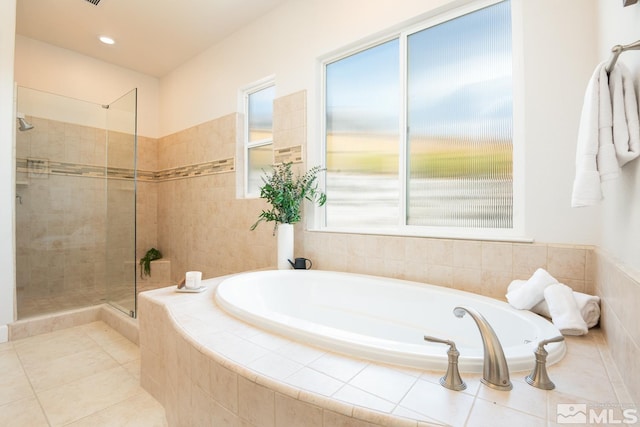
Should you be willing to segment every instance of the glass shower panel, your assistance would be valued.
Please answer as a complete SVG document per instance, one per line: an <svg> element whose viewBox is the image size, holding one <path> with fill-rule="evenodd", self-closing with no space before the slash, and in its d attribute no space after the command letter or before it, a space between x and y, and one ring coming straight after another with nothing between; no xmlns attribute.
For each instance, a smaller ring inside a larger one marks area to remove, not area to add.
<svg viewBox="0 0 640 427"><path fill-rule="evenodd" d="M134 317L136 310L136 245L135 234L136 202L136 177L137 115L137 90L135 89L108 105L107 113L106 176L105 200L106 206L106 279L105 288L108 302L120 310Z"/></svg>
<svg viewBox="0 0 640 427"><path fill-rule="evenodd" d="M104 283L105 231L104 169L105 155L105 110L97 104L18 86L17 95L17 110L33 128L16 131L16 287L18 319L98 304L105 301Z"/></svg>

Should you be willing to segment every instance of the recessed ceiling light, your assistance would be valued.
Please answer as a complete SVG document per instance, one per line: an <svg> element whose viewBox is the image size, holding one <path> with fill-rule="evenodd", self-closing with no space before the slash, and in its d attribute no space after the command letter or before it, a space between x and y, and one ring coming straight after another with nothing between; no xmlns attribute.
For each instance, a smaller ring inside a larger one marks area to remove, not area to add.
<svg viewBox="0 0 640 427"><path fill-rule="evenodd" d="M111 38L106 36L100 36L99 39L102 43L110 45L112 45L116 42Z"/></svg>

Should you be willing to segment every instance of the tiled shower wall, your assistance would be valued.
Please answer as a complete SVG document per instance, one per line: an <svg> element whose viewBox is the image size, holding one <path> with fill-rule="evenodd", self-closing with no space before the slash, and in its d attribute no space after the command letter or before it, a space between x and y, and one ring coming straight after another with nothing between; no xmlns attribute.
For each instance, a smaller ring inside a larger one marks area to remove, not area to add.
<svg viewBox="0 0 640 427"><path fill-rule="evenodd" d="M70 126L61 123L33 117L27 118L35 127L30 131L16 133L17 172L16 177L16 254L18 298L37 296L51 296L76 289L93 289L102 282L96 279L104 275L104 263L97 262L104 259L104 233L90 233L105 225L101 219L105 208L103 180L65 175L55 175L48 173L54 162L65 162L75 164L104 164L104 147L105 133L94 129ZM101 142L102 150L95 150Z"/></svg>
<svg viewBox="0 0 640 427"><path fill-rule="evenodd" d="M16 132L16 249L18 304L19 316L37 314L50 309L63 309L99 303L106 296L105 275L109 275L111 283L124 283L122 276L124 266L122 262L113 262L121 268L107 267L105 246L107 239L116 257L133 241L133 227L124 231L120 226L122 221L132 217L135 208L131 204L133 193L132 167L134 154L131 135L109 132L109 153L106 153L106 130L34 117L27 118L35 127L27 132ZM106 218L105 175L115 178L110 180L110 218L116 222L109 225ZM104 165L108 154L111 169L107 171ZM118 201L122 195L126 199L122 204Z"/></svg>

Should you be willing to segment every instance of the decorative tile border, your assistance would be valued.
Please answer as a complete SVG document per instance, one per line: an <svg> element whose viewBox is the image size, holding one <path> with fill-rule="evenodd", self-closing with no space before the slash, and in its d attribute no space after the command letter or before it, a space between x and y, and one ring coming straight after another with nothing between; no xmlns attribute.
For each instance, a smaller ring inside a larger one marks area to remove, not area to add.
<svg viewBox="0 0 640 427"><path fill-rule="evenodd" d="M89 165L52 161L47 159L23 158L16 158L16 172L28 174L29 178L46 178L50 175L77 176L78 177L107 178L130 180L134 179L134 169L112 167L106 168L102 166ZM155 172L153 171L137 170L137 180L148 182L155 182L210 175L235 171L235 158L228 158L199 164L183 166Z"/></svg>
<svg viewBox="0 0 640 427"><path fill-rule="evenodd" d="M16 173L27 173L30 178L48 178L49 175L59 175L84 177L103 178L107 176L111 178L124 179L134 179L134 169L106 167L102 166L80 164L54 161L44 159L26 158L28 159L16 158Z"/></svg>
<svg viewBox="0 0 640 427"><path fill-rule="evenodd" d="M210 175L235 171L235 157L209 162L184 166L164 170L154 173L154 180L159 181L163 181Z"/></svg>
<svg viewBox="0 0 640 427"><path fill-rule="evenodd" d="M294 163L298 163L302 162L302 146L298 145L274 150L274 164L287 163L291 162Z"/></svg>
<svg viewBox="0 0 640 427"><path fill-rule="evenodd" d="M137 179L140 181L149 182L153 182L157 179L155 178L156 172L143 170L138 170L137 173Z"/></svg>
<svg viewBox="0 0 640 427"><path fill-rule="evenodd" d="M28 171L28 176L31 178L47 178L50 171L50 167L48 159L37 159L31 158L27 160L26 166Z"/></svg>

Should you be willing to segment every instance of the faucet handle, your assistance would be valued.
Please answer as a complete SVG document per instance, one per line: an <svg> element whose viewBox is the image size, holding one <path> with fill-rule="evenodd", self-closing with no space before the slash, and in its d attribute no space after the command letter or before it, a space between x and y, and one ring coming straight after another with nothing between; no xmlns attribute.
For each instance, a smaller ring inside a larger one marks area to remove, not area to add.
<svg viewBox="0 0 640 427"><path fill-rule="evenodd" d="M540 341L538 345L538 350L543 349L547 344L552 343L564 341L564 336L558 336L556 337Z"/></svg>
<svg viewBox="0 0 640 427"><path fill-rule="evenodd" d="M546 360L548 353L544 347L546 344L564 341L564 336L558 336L556 337L540 341L537 348L534 353L536 361L535 365L531 373L525 377L525 381L532 386L545 390L551 390L555 388L555 384L549 379L546 368Z"/></svg>
<svg viewBox="0 0 640 427"><path fill-rule="evenodd" d="M424 340L426 341L440 343L449 345L451 349L456 350L455 342L454 342L450 340L441 339L436 337L424 335Z"/></svg>
<svg viewBox="0 0 640 427"><path fill-rule="evenodd" d="M425 335L423 340L431 342L446 344L450 346L449 350L447 351L448 359L448 367L445 376L440 378L440 384L444 387L456 391L460 391L466 389L466 385L460 376L458 366L458 358L460 354L454 342L450 340L446 340L435 337Z"/></svg>

